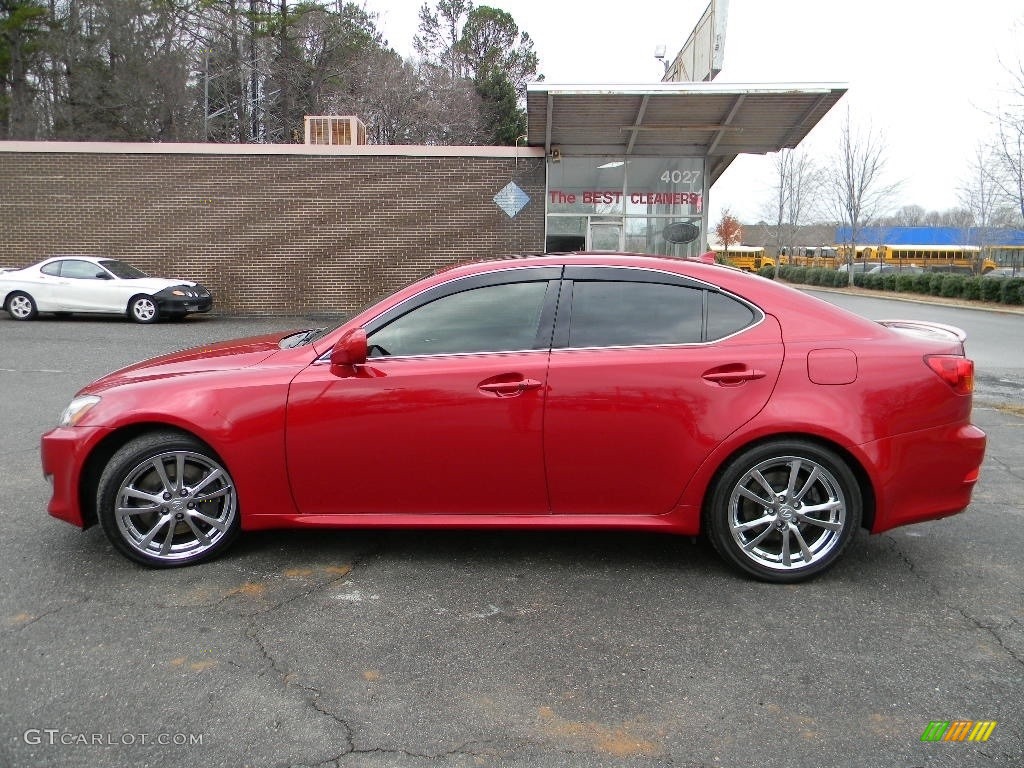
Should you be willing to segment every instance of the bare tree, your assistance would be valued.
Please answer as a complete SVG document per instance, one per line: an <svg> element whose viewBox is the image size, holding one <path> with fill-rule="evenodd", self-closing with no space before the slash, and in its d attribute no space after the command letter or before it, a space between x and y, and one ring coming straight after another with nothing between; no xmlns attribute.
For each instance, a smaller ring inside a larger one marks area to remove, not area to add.
<svg viewBox="0 0 1024 768"><path fill-rule="evenodd" d="M886 144L882 134L873 130L871 126L861 129L853 125L849 109L842 126L838 149L827 172L829 190L825 197L826 204L836 220L849 229L849 237L846 243L846 259L849 266L849 281L852 286L854 274L853 265L860 231L879 215L892 198L899 185L885 181Z"/></svg>
<svg viewBox="0 0 1024 768"><path fill-rule="evenodd" d="M1017 70L1011 72L1012 82L1008 104L999 111L996 117L997 135L993 151L998 163L998 171L992 178L1007 202L1013 206L1020 223L1024 223L1024 62L1018 61Z"/></svg>
<svg viewBox="0 0 1024 768"><path fill-rule="evenodd" d="M926 211L921 205L906 205L899 208L891 218L893 226L913 227L922 225L926 216Z"/></svg>
<svg viewBox="0 0 1024 768"><path fill-rule="evenodd" d="M820 170L812 160L806 149L782 149L774 158L774 165L776 173L776 184L773 202L773 215L775 219L776 260L785 247L791 253L796 245L797 235L800 227L808 222L804 221L811 213L811 205L822 184L822 175Z"/></svg>

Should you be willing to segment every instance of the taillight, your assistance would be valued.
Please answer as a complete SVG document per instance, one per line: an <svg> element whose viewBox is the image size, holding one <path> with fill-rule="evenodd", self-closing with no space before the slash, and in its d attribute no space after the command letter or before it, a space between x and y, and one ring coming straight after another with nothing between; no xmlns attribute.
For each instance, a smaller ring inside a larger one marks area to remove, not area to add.
<svg viewBox="0 0 1024 768"><path fill-rule="evenodd" d="M962 356L946 355L926 355L924 359L927 365L958 394L966 395L973 393L974 375L974 366L973 361Z"/></svg>

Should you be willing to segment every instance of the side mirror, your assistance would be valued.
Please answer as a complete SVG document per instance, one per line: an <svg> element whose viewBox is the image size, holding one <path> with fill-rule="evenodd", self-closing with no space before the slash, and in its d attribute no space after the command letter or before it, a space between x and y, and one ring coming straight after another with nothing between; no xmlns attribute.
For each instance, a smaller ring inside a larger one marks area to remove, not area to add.
<svg viewBox="0 0 1024 768"><path fill-rule="evenodd" d="M355 328L346 333L334 346L330 359L332 371L341 374L348 374L356 366L365 364L368 356L367 335L364 328Z"/></svg>
<svg viewBox="0 0 1024 768"><path fill-rule="evenodd" d="M110 275L104 271L100 271L96 273L95 278L103 280L109 280L113 278Z"/></svg>

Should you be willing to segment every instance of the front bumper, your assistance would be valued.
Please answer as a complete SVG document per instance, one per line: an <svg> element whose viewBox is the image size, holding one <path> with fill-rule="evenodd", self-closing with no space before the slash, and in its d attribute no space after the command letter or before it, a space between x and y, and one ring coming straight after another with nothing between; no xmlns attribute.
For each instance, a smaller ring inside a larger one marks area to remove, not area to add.
<svg viewBox="0 0 1024 768"><path fill-rule="evenodd" d="M51 498L47 508L49 515L83 528L87 527L91 522L86 520L79 492L87 456L110 430L99 427L58 427L44 434L41 439L41 458L43 473L51 485Z"/></svg>
<svg viewBox="0 0 1024 768"><path fill-rule="evenodd" d="M184 287L178 288L170 288L159 292L154 296L160 313L164 315L181 315L191 313L205 313L211 310L213 303L213 298L209 291L200 286L194 287ZM184 291L187 295L174 295L175 290Z"/></svg>

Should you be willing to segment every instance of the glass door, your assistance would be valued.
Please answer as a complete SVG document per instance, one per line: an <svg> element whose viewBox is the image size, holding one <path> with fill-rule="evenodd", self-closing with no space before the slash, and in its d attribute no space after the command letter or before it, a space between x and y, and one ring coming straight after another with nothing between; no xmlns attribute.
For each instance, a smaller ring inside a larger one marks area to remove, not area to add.
<svg viewBox="0 0 1024 768"><path fill-rule="evenodd" d="M622 240L623 228L621 223L599 222L591 221L589 225L587 249L593 251L621 251L623 247Z"/></svg>

